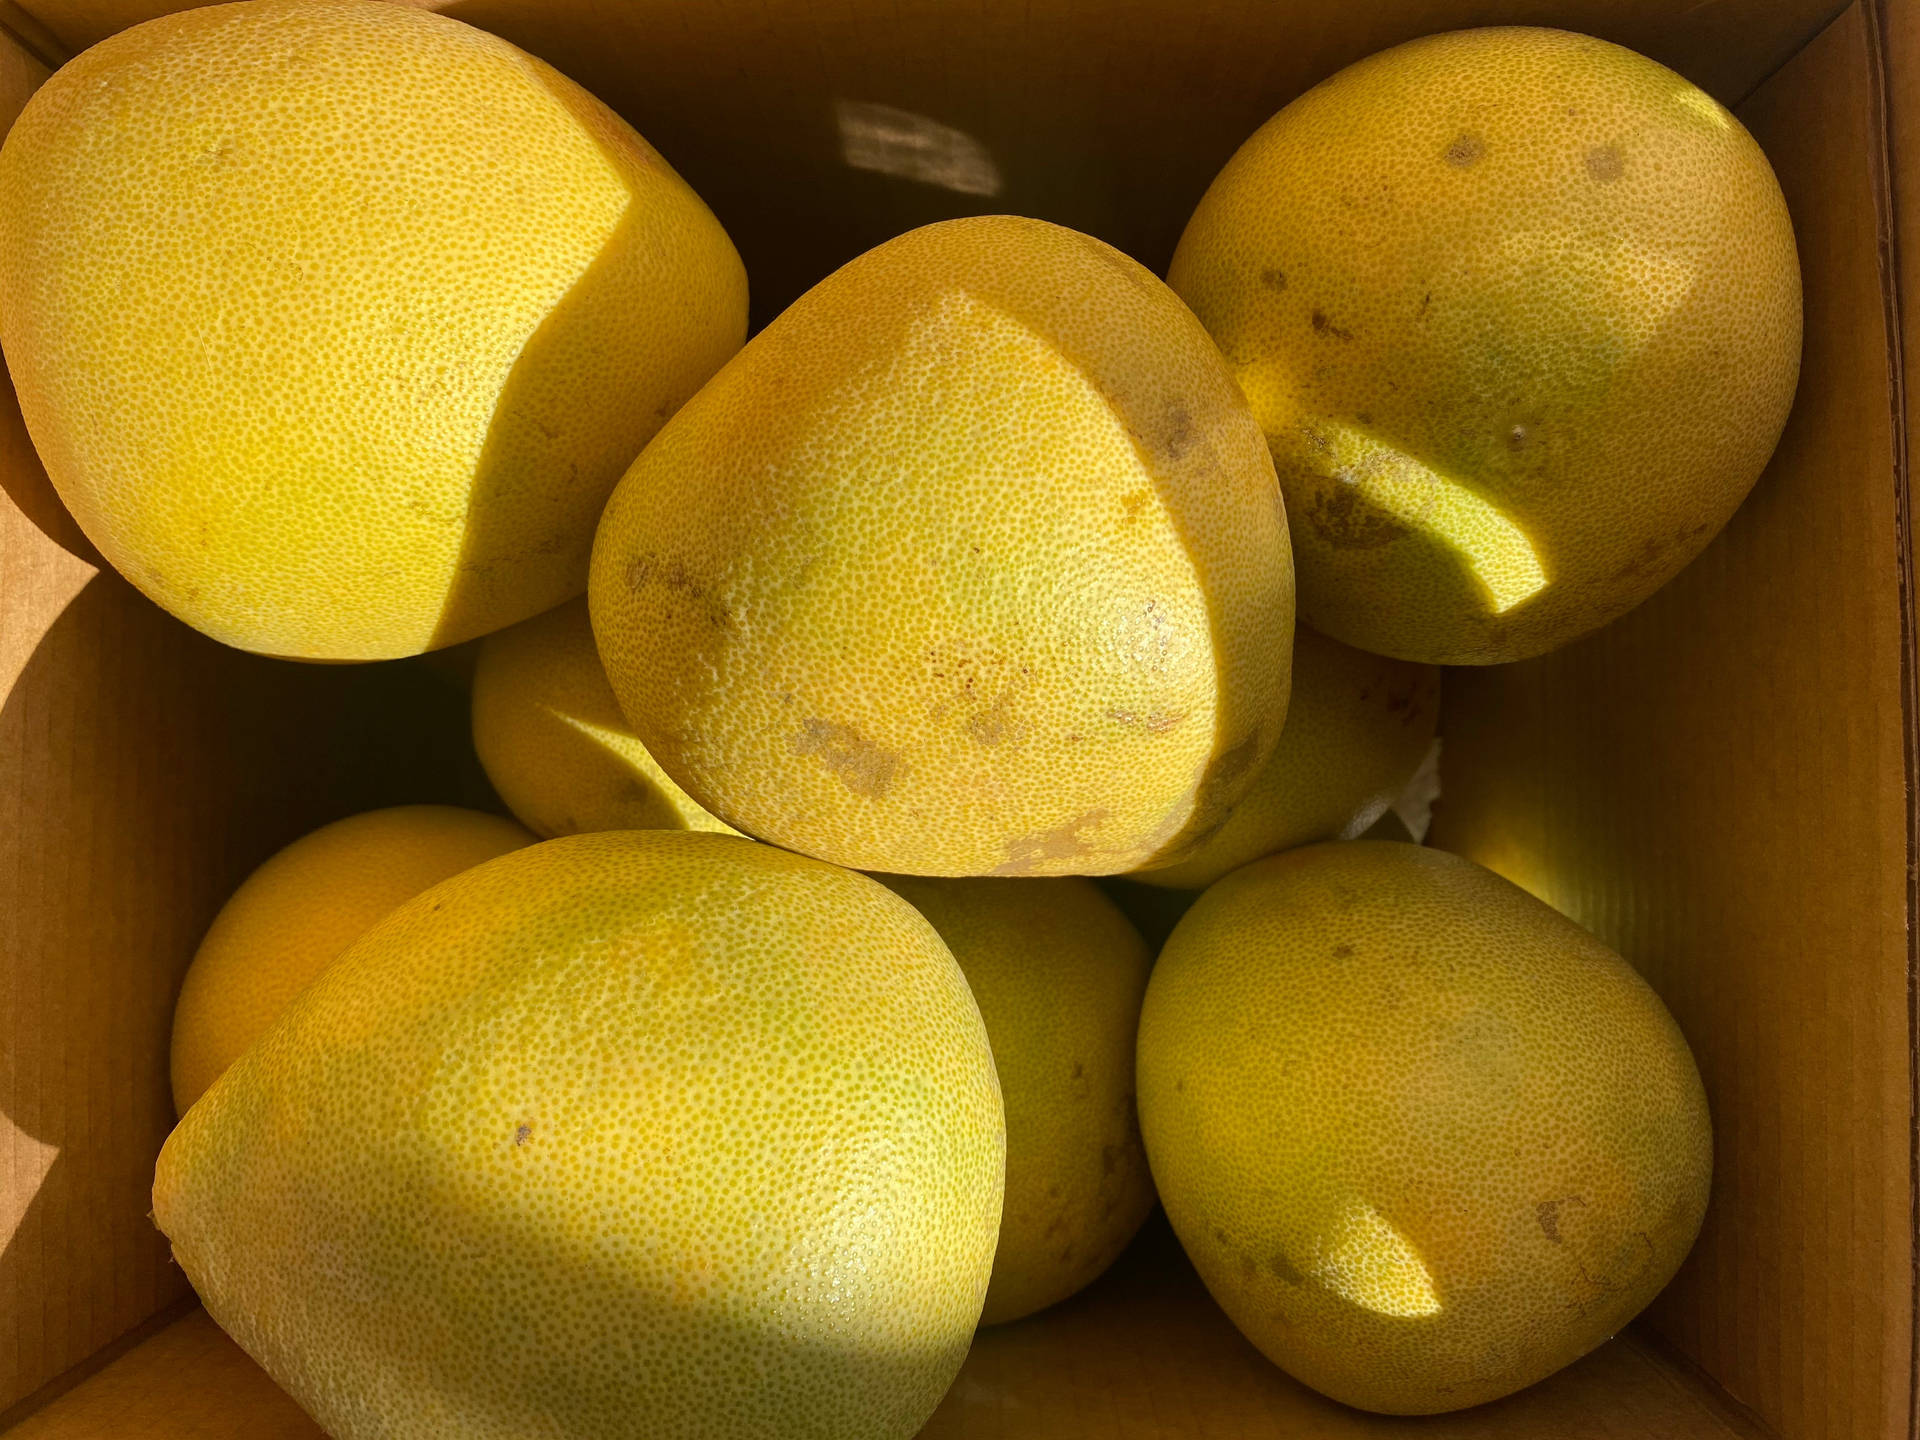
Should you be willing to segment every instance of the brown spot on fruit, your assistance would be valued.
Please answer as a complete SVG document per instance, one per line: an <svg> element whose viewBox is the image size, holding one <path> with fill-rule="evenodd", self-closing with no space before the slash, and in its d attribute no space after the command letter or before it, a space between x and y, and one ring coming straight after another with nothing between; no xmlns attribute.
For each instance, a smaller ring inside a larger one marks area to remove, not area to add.
<svg viewBox="0 0 1920 1440"><path fill-rule="evenodd" d="M1310 314L1310 323L1316 334L1327 335L1343 341L1352 341L1355 333L1334 323L1323 310L1316 308Z"/></svg>
<svg viewBox="0 0 1920 1440"><path fill-rule="evenodd" d="M1012 716L1012 689L1001 691L987 708L968 717L965 727L971 739L982 748L992 748L1010 739L1019 739L1021 727L1016 725ZM963 687L971 694L972 682L970 677Z"/></svg>
<svg viewBox="0 0 1920 1440"><path fill-rule="evenodd" d="M1316 491L1306 509L1306 521L1327 543L1343 549L1371 549L1388 544L1406 534L1408 528L1386 512L1368 502L1350 484L1341 483Z"/></svg>
<svg viewBox="0 0 1920 1440"><path fill-rule="evenodd" d="M1221 784L1228 783L1242 775L1252 764L1258 749L1258 734L1250 734L1218 755L1209 765L1203 784Z"/></svg>
<svg viewBox="0 0 1920 1440"><path fill-rule="evenodd" d="M1623 172L1623 157L1619 146L1612 143L1590 147L1585 154L1585 165L1588 173L1593 180L1603 183L1617 180Z"/></svg>
<svg viewBox="0 0 1920 1440"><path fill-rule="evenodd" d="M1170 408L1166 418L1166 432L1162 445L1170 459L1178 460L1191 448L1193 437L1193 427L1190 413L1185 407L1176 405Z"/></svg>
<svg viewBox="0 0 1920 1440"><path fill-rule="evenodd" d="M1442 154L1447 163L1457 168L1466 168L1477 162L1485 154L1485 144L1479 137L1463 131L1453 139Z"/></svg>
<svg viewBox="0 0 1920 1440"><path fill-rule="evenodd" d="M992 871L994 875L1011 876L1034 874L1052 862L1075 859L1092 853L1092 846L1082 837L1081 832L1104 822L1110 813L1101 807L1088 812L1062 825L1017 838L1007 843L1008 859Z"/></svg>
<svg viewBox="0 0 1920 1440"><path fill-rule="evenodd" d="M646 552L635 556L627 565L624 576L628 589L637 595L649 587L657 585L690 601L712 627L719 629L730 629L735 621L733 615L708 586L697 579L681 561ZM667 609L666 618L672 618L673 612Z"/></svg>
<svg viewBox="0 0 1920 1440"><path fill-rule="evenodd" d="M888 792L900 768L900 757L863 736L853 726L811 717L790 740L795 754L817 756L851 792L870 798L879 798Z"/></svg>
<svg viewBox="0 0 1920 1440"><path fill-rule="evenodd" d="M1276 292L1285 290L1288 282L1285 273L1277 268L1269 267L1262 270L1260 274L1260 281L1267 288Z"/></svg>
<svg viewBox="0 0 1920 1440"><path fill-rule="evenodd" d="M1283 1251L1276 1251L1268 1258L1267 1267L1274 1276L1287 1284L1298 1285L1305 1283L1305 1276Z"/></svg>
<svg viewBox="0 0 1920 1440"><path fill-rule="evenodd" d="M531 1139L533 1128L529 1122L522 1122L517 1125L514 1135L513 1143L516 1147L523 1146Z"/></svg>
<svg viewBox="0 0 1920 1440"><path fill-rule="evenodd" d="M1560 1207L1570 1204L1584 1206L1584 1197L1578 1195L1540 1202L1536 1206L1536 1219L1542 1232L1551 1243L1558 1245L1564 1244L1560 1229Z"/></svg>
<svg viewBox="0 0 1920 1440"><path fill-rule="evenodd" d="M1651 537L1644 541L1640 549L1616 570L1612 578L1617 582L1649 573L1658 567L1671 542Z"/></svg>
<svg viewBox="0 0 1920 1440"><path fill-rule="evenodd" d="M1351 958L1355 952L1353 945L1346 943L1342 943L1335 946L1332 951L1333 956L1340 959Z"/></svg>

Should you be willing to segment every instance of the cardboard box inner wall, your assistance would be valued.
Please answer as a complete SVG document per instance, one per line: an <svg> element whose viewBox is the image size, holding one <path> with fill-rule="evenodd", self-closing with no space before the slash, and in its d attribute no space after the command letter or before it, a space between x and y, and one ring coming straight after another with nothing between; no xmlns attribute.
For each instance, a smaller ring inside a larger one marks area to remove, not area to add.
<svg viewBox="0 0 1920 1440"><path fill-rule="evenodd" d="M833 6L738 0L455 0L439 7L546 57L621 110L711 202L749 263L757 324L842 260L904 228L955 214L1016 210L1090 230L1161 270L1194 200L1239 140L1293 95L1356 57L1421 33L1478 23L1561 24L1644 49L1732 104L1774 160L1795 219L1806 286L1807 342L1800 394L1779 454L1726 534L1653 601L1595 637L1535 663L1447 674L1442 802L1433 839L1506 873L1617 945L1662 992L1699 1058L1716 1118L1716 1191L1701 1243L1669 1290L1628 1334L1532 1393L1424 1423L1364 1417L1317 1398L1262 1361L1219 1316L1158 1224L1093 1291L1044 1317L983 1335L930 1435L980 1436L1874 1437L1914 1433L1912 971L1915 694L1903 363L1920 168L1901 170L1920 150L1920 26L1905 8L1811 0L1382 0L1107 0L842 0ZM0 1426L30 1437L310 1436L318 1432L200 1313L147 1216L151 1163L172 1118L164 1064L173 993L205 923L250 866L312 825L377 804L483 795L469 755L453 752L464 696L430 664L310 668L228 652L161 614L101 566L45 483L8 392L0 392L0 1372ZM61 57L173 5L125 0L0 0L0 129ZM903 135L947 167L889 160L885 137Z"/></svg>

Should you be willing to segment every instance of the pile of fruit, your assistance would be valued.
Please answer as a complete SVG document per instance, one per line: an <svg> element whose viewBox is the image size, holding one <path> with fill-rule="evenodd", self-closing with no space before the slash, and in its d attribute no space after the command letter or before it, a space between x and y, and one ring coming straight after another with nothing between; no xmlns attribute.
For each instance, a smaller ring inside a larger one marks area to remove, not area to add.
<svg viewBox="0 0 1920 1440"><path fill-rule="evenodd" d="M918 228L848 262L748 340L746 274L722 226L662 157L593 97L513 46L445 17L369 0L243 0L152 20L83 53L39 90L0 150L0 342L46 471L101 555L163 608L222 642L274 657L367 662L474 641L472 737L506 815L421 805L345 818L269 859L214 921L178 999L172 1073L181 1120L158 1159L153 1215L211 1314L334 1436L910 1437L952 1384L975 1331L1053 1306L1100 1275L1159 1201L1209 1291L1255 1345L1300 1380L1357 1407L1411 1414L1477 1404L1541 1379L1623 1326L1673 1274L1703 1221L1712 1158L1705 1096L1682 1035L1628 963L1535 897L1414 835L1367 840L1433 747L1441 665L1507 663L1568 643L1639 603L1709 543L1761 472L1785 421L1799 371L1800 293L1791 224L1765 157L1725 109L1655 62L1587 36L1528 28L1439 34L1363 60L1289 104L1232 156L1190 219L1166 281L1096 239L1032 218L981 215ZM1191 903L1156 956L1113 897Z"/></svg>

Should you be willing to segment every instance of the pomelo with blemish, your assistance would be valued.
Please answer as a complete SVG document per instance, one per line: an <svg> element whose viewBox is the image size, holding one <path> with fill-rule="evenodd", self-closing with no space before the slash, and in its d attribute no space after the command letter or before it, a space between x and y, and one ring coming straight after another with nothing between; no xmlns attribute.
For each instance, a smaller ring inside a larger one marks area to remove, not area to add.
<svg viewBox="0 0 1920 1440"><path fill-rule="evenodd" d="M1712 1169L1711 1126L1700 1076L1681 1032L1653 990L1602 941L1499 876L1455 855L1403 843L1362 841L1302 847L1243 867L1202 894L1161 951L1143 1008L1138 1051L1139 1116L1151 1169L1168 1217L1210 1291L1252 1343L1298 1379L1351 1406L1398 1415L1449 1411L1507 1395L1577 1359L1622 1329L1672 1276L1701 1228Z"/></svg>
<svg viewBox="0 0 1920 1440"><path fill-rule="evenodd" d="M595 637L621 709L664 770L704 807L762 839L858 869L939 876L1115 873L1183 854L1220 823L1277 739L1285 710L1293 606L1286 517L1263 439L1211 340L1162 281L1097 239L1037 220L997 215L929 225L890 241L834 272L766 328L663 428L614 492L596 540L589 595Z"/></svg>
<svg viewBox="0 0 1920 1440"><path fill-rule="evenodd" d="M208 1311L336 1440L435 1435L494 1440L563 1435L578 1440L909 1440L930 1416L964 1360L988 1284L1000 1217L1005 1137L999 1088L982 1020L950 951L912 906L868 878L734 836L630 830L561 837L502 857L435 886L377 925L323 974L181 1122L159 1156L152 1213Z"/></svg>
<svg viewBox="0 0 1920 1440"><path fill-rule="evenodd" d="M1356 62L1292 102L1243 145L1209 187L1181 237L1168 280L1213 333L1260 420L1288 498L1302 622L1358 648L1425 663L1482 664L1525 658L1573 640L1639 604L1697 554L1730 518L1773 451L1794 396L1800 359L1801 291L1792 225L1767 157L1730 112L1685 79L1642 55L1592 37L1544 28L1489 28L1426 36Z"/></svg>

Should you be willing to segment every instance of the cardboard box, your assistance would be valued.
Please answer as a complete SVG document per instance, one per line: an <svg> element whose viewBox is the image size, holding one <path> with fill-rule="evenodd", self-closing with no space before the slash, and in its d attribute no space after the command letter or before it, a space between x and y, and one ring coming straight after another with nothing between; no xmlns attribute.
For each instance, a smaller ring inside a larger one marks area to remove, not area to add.
<svg viewBox="0 0 1920 1440"><path fill-rule="evenodd" d="M1592 639L1533 663L1447 675L1443 801L1434 837L1525 884L1621 949L1660 989L1698 1054L1717 1122L1714 1201L1699 1245L1671 1287L1628 1333L1535 1390L1483 1409L1418 1423L1363 1416L1316 1397L1264 1362L1211 1305L1160 1221L1093 1290L1042 1317L984 1334L928 1435L947 1437L1427 1437L1432 1440L1681 1440L1771 1433L1792 1440L1869 1440L1914 1434L1916 752L1920 746L1905 360L1920 337L1920 278L1901 279L1920 226L1920 12L1899 0L1469 0L454 0L439 7L543 55L623 111L709 199L748 260L759 323L839 261L910 225L968 211L1020 210L1091 230L1160 269L1195 199L1235 145L1294 94L1353 59L1414 35L1475 23L1547 23L1594 32L1661 58L1733 106L1773 158L1797 225L1805 281L1807 344L1799 397L1777 457L1725 534L1651 602ZM147 1218L151 1164L171 1120L165 1061L172 995L204 924L250 866L313 824L378 803L463 798L474 778L443 741L462 703L429 666L303 667L236 654L186 631L101 568L40 473L8 392L0 392L0 1330L0 1429L30 1440L306 1437L319 1433L204 1317ZM161 0L0 0L0 129L62 56L173 5ZM887 134L929 123L970 158L957 174L885 174L856 130L878 117Z"/></svg>

